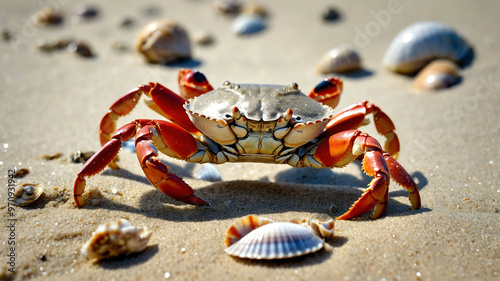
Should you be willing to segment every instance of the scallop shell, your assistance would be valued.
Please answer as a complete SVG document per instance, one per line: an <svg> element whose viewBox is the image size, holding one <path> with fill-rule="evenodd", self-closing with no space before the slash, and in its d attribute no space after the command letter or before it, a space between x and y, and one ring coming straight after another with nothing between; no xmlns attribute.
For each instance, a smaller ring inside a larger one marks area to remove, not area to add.
<svg viewBox="0 0 500 281"><path fill-rule="evenodd" d="M225 249L226 253L230 255L242 258L259 259L281 259L294 257L303 255L318 251L323 247L323 241L310 230L298 224L287 222L277 222L262 226L252 231L236 243Z"/></svg>
<svg viewBox="0 0 500 281"><path fill-rule="evenodd" d="M443 89L451 86L457 83L460 77L459 68L457 64L453 62L446 60L437 60L432 62L420 71L416 77L412 87L415 90L422 91Z"/></svg>
<svg viewBox="0 0 500 281"><path fill-rule="evenodd" d="M441 23L433 22L418 22L402 30L392 42L384 57L384 65L395 72L406 73L412 73L419 70L432 60L439 58L443 58L458 62L465 58L471 50L471 46L458 34L450 27Z"/></svg>
<svg viewBox="0 0 500 281"><path fill-rule="evenodd" d="M342 46L332 49L321 58L316 68L317 72L322 74L347 72L357 70L361 68L361 60L359 55L355 49L351 47Z"/></svg>
<svg viewBox="0 0 500 281"><path fill-rule="evenodd" d="M136 41L136 49L145 56L148 61L154 63L169 63L181 59L191 58L191 50L190 41L187 32L181 26L174 22L165 20L151 22L141 30Z"/></svg>
<svg viewBox="0 0 500 281"><path fill-rule="evenodd" d="M257 228L270 223L274 223L274 221L267 218L260 217L255 215L249 215L242 218L235 220L231 226L226 233L225 245L230 246L238 241L243 237L249 233Z"/></svg>
<svg viewBox="0 0 500 281"><path fill-rule="evenodd" d="M211 182L222 181L222 177L220 173L214 164L210 163L206 163L201 166L201 168L194 174L195 178Z"/></svg>
<svg viewBox="0 0 500 281"><path fill-rule="evenodd" d="M40 197L44 190L44 185L41 183L25 183L19 185L15 187L14 196L14 200L12 203L19 206L25 206L31 204L35 201Z"/></svg>
<svg viewBox="0 0 500 281"><path fill-rule="evenodd" d="M151 237L152 233L145 228L140 228L133 225L126 219L121 219L115 222L111 222L105 225L100 225L93 234L91 239L83 245L81 250L83 255L87 256L90 259L94 259L96 260L134 253L143 251L146 247Z"/></svg>

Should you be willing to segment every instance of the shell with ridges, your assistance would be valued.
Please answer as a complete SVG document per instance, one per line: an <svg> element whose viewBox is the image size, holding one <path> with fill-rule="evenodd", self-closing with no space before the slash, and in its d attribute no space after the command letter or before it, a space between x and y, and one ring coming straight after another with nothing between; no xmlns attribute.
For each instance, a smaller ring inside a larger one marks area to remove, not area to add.
<svg viewBox="0 0 500 281"><path fill-rule="evenodd" d="M321 239L310 230L298 224L287 222L277 222L262 226L254 230L229 247L224 250L230 255L242 258L259 259L281 259L299 256L311 253L320 250L323 246L323 240Z"/></svg>
<svg viewBox="0 0 500 281"><path fill-rule="evenodd" d="M322 74L335 73L340 73L352 71L357 70L361 68L361 59L359 55L355 49L351 47L341 46L336 48L332 49L321 58L316 68L317 72Z"/></svg>
<svg viewBox="0 0 500 281"><path fill-rule="evenodd" d="M14 192L14 200L12 203L19 206L25 206L31 204L35 201L40 197L44 190L44 185L41 183L25 183L16 186Z"/></svg>
<svg viewBox="0 0 500 281"><path fill-rule="evenodd" d="M92 238L82 246L81 253L91 259L103 259L143 251L146 247L151 237L152 233L145 228L140 228L133 225L126 219L121 219L115 222L111 222L105 225L100 225L95 232L93 232Z"/></svg>
<svg viewBox="0 0 500 281"><path fill-rule="evenodd" d="M412 87L415 90L419 91L436 90L446 88L452 86L457 83L460 77L459 68L457 64L453 62L446 60L437 60L432 62L420 71L416 77Z"/></svg>
<svg viewBox="0 0 500 281"><path fill-rule="evenodd" d="M458 62L465 58L471 50L471 46L458 34L450 27L441 23L433 22L418 22L402 30L392 42L384 58L384 65L395 72L406 73L412 73L417 71L423 67L429 62L438 58L443 58Z"/></svg>
<svg viewBox="0 0 500 281"><path fill-rule="evenodd" d="M226 233L225 245L230 246L237 242L243 237L249 233L257 228L270 223L274 223L274 221L267 218L260 217L255 215L248 215L244 217L236 220L235 220Z"/></svg>
<svg viewBox="0 0 500 281"><path fill-rule="evenodd" d="M323 222L322 222L318 220L310 220L306 218L301 218L303 219L294 219L290 221L290 222L298 224L306 227L313 231L317 236L325 240L325 241L329 241L333 239L334 235L334 221L333 219Z"/></svg>

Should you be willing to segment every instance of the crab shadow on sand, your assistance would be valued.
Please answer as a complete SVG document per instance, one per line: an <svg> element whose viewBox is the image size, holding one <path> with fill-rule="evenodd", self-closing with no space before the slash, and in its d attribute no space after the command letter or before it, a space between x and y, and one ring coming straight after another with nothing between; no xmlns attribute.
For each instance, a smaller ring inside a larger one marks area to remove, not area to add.
<svg viewBox="0 0 500 281"><path fill-rule="evenodd" d="M370 182L372 178L364 174L360 177L343 173L339 170L305 168L295 168L291 168L276 174L276 182L270 182L266 179L252 181L242 180L215 182L202 187L196 188L196 195L211 203L209 207L199 207L186 204L175 200L165 195L159 189L150 189L141 196L138 208L110 200L105 197L100 198L100 205L93 207L87 204L86 208L98 208L117 209L171 221L206 221L235 218L250 214L257 214L280 213L292 211L325 214L334 217L338 216L347 211L352 204L360 197L364 189ZM429 211L430 209L411 210L407 192L402 189L389 192L390 200L387 211L386 216L402 216L413 215ZM148 180L143 176L134 174L124 169L118 170L107 170L101 174L129 179L148 185ZM183 168L171 163L166 163L181 177L189 178L196 167L196 163ZM428 184L427 178L418 171L411 174L421 190ZM357 220L369 220L367 214ZM392 181L390 188L394 189L396 184ZM354 165L361 166L356 161Z"/></svg>

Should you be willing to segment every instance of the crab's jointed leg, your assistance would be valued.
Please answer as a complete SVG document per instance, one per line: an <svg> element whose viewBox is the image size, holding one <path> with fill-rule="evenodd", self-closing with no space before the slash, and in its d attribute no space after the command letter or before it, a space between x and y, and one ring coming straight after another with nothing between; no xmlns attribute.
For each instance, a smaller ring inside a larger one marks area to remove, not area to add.
<svg viewBox="0 0 500 281"><path fill-rule="evenodd" d="M135 143L137 150L137 155L146 176L151 183L153 185L167 195L175 199L186 203L198 205L208 205L208 203L194 195L194 190L179 177L169 171L168 167L157 159L158 153L157 147L163 152L171 156L181 159L187 159L200 153L196 140L188 131L177 125L169 122L158 120L136 120L118 129L112 136L111 140L106 143L100 150L89 159L79 172L74 185L74 198L78 208L84 205L83 195L86 183L85 178L96 174L103 170L115 157L118 153L123 141L125 141L136 135ZM141 129L136 134L137 128Z"/></svg>
<svg viewBox="0 0 500 281"><path fill-rule="evenodd" d="M137 104L142 94L145 95L151 99L145 101L149 107L169 120L179 125L193 134L200 134L199 130L193 125L183 107L186 100L158 83L150 83L147 85L141 85L127 93L112 104L108 111L101 120L99 133L101 145L103 145L111 139L111 136L116 129L116 122L118 118L129 114ZM182 92L191 92L195 91L199 95L212 89L206 78L203 80L200 75L204 78L203 74L189 70L182 69L179 73L179 86ZM115 162L119 160L116 159L110 162L109 166L114 169L119 168Z"/></svg>
<svg viewBox="0 0 500 281"><path fill-rule="evenodd" d="M416 184L411 177L397 161L390 155L383 151L377 140L370 136L357 130L349 130L335 134L324 140L318 145L313 155L314 159L326 167L342 167L353 161L360 155L364 155L362 167L366 174L374 178L361 197L352 206L346 213L336 219L350 219L366 213L373 208L372 218L378 218L385 214L388 201L388 188L391 177L410 193L409 198L413 209L417 209L421 206L419 193Z"/></svg>
<svg viewBox="0 0 500 281"><path fill-rule="evenodd" d="M329 136L343 131L356 129L366 124L365 118L369 114L373 114L374 122L377 132L384 136L386 139L383 149L396 159L400 150L399 140L396 133L394 132L395 127L391 119L377 106L366 101L364 101L348 107L344 109L330 120L321 136Z"/></svg>

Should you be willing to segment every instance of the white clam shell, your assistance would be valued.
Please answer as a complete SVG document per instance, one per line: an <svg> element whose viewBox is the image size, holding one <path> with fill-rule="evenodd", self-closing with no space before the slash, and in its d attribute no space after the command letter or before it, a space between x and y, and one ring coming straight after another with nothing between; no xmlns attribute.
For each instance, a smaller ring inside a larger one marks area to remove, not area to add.
<svg viewBox="0 0 500 281"><path fill-rule="evenodd" d="M41 183L25 183L16 186L14 192L14 200L12 203L19 206L25 206L31 204L35 201L40 197L44 190L44 185Z"/></svg>
<svg viewBox="0 0 500 281"><path fill-rule="evenodd" d="M423 67L429 62L438 58L442 58L458 62L465 58L471 50L471 46L458 34L450 27L441 23L435 22L417 22L401 31L392 42L385 55L383 62L386 67L396 72L405 73L412 73L417 71Z"/></svg>
<svg viewBox="0 0 500 281"><path fill-rule="evenodd" d="M242 35L247 35L256 33L261 31L266 28L266 22L262 17L254 15L239 15L234 21L232 27L233 31L237 34Z"/></svg>
<svg viewBox="0 0 500 281"><path fill-rule="evenodd" d="M460 77L459 68L457 64L453 62L446 60L437 60L432 62L428 65L422 69L416 77L412 87L414 90L421 91L436 90L440 89L447 88L456 84Z"/></svg>
<svg viewBox="0 0 500 281"><path fill-rule="evenodd" d="M229 247L224 250L230 255L242 258L257 259L281 259L299 256L318 251L323 247L323 241L310 230L298 224L286 222L277 222L264 225L252 231L241 239Z"/></svg>
<svg viewBox="0 0 500 281"><path fill-rule="evenodd" d="M140 228L133 225L126 219L122 219L104 225L100 225L93 234L90 240L83 245L81 250L82 254L86 256L90 259L96 259L96 260L144 251L151 237L152 233L145 228Z"/></svg>
<svg viewBox="0 0 500 281"><path fill-rule="evenodd" d="M206 163L201 166L201 168L194 174L195 178L211 182L222 181L222 177L220 173L215 165L211 163Z"/></svg>
<svg viewBox="0 0 500 281"><path fill-rule="evenodd" d="M357 70L361 68L361 59L358 53L355 48L345 46L342 46L332 49L323 56L320 60L316 67L316 71L321 74L336 73L340 73L352 71Z"/></svg>

